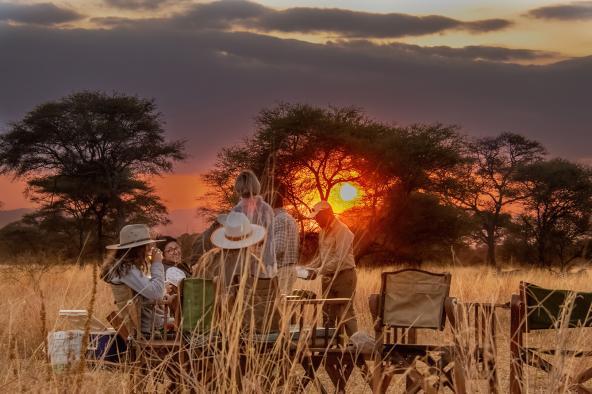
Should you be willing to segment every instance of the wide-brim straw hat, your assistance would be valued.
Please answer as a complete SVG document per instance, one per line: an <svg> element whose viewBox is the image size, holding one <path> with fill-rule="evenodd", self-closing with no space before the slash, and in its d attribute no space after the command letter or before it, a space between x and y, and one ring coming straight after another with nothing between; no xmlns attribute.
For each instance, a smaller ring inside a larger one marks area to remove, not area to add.
<svg viewBox="0 0 592 394"><path fill-rule="evenodd" d="M311 211L308 215L306 215L308 219L313 219L321 212L327 210L331 210L332 212L332 207L328 202L324 200L319 202L314 205Z"/></svg>
<svg viewBox="0 0 592 394"><path fill-rule="evenodd" d="M262 226L250 223L248 217L242 213L238 212L232 212L228 214L219 215L217 221L223 226L213 232L211 236L211 242L216 246L223 249L239 249L248 247L256 244L262 241L265 237L266 233L266 229Z"/></svg>
<svg viewBox="0 0 592 394"><path fill-rule="evenodd" d="M120 232L120 243L106 246L106 249L114 250L123 249L128 249L139 246L159 242L163 242L166 240L154 239L151 238L150 230L148 226L144 224L131 224L123 227Z"/></svg>

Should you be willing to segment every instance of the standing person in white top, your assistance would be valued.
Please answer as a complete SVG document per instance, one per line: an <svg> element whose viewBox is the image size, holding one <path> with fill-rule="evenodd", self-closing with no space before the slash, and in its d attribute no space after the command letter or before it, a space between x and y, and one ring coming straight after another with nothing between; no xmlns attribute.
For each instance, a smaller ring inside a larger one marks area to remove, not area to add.
<svg viewBox="0 0 592 394"><path fill-rule="evenodd" d="M284 208L284 204L286 192L286 188L284 184L280 184L274 194L272 205L274 212L273 231L274 247L278 270L279 293L288 295L291 294L296 278L295 266L298 262L299 258L299 242L298 225L296 221Z"/></svg>
<svg viewBox="0 0 592 394"><path fill-rule="evenodd" d="M274 249L273 234L273 210L269 204L265 202L260 195L261 189L261 185L255 174L249 170L244 170L238 176L235 182L235 192L240 197L240 201L231 211L245 214L251 223L264 227L266 231L266 236L261 247L256 254L262 257L263 263L265 266L265 272L258 274L264 277L274 277L277 273L277 267Z"/></svg>
<svg viewBox="0 0 592 394"><path fill-rule="evenodd" d="M326 304L323 309L330 320L344 324L347 334L351 337L358 329L353 304L357 280L353 250L354 235L347 226L336 218L330 204L326 201L321 201L315 205L309 217L314 219L321 228L319 236L319 248L318 253L310 267L317 268L317 273L321 278L323 296L327 298L350 298L350 302L345 306L333 307Z"/></svg>

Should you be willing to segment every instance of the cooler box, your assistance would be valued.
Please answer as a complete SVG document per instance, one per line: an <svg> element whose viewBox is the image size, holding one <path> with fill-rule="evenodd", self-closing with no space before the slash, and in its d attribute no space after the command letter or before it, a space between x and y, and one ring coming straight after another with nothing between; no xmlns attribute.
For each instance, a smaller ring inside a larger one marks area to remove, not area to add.
<svg viewBox="0 0 592 394"><path fill-rule="evenodd" d="M127 349L126 341L117 335L115 330L112 329L98 332L90 332L89 345L87 349L87 358L99 361L116 362L120 362L120 355L123 355Z"/></svg>

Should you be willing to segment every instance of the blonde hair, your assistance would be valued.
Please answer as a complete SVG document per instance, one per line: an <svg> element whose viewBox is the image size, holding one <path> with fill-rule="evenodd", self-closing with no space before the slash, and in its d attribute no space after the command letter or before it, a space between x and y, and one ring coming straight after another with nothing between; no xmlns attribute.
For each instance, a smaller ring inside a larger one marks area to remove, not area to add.
<svg viewBox="0 0 592 394"><path fill-rule="evenodd" d="M261 190L261 185L256 175L250 170L243 170L236 179L234 187L235 191L239 197L250 197L259 195Z"/></svg>

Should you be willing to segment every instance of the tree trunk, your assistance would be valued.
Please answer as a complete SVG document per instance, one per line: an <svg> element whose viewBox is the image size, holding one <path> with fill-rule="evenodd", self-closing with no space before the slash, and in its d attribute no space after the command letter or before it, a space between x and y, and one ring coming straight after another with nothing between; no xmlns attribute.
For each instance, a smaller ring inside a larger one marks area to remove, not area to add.
<svg viewBox="0 0 592 394"><path fill-rule="evenodd" d="M546 256L545 252L546 246L546 242L543 237L539 237L537 248L537 259L540 266L543 267L547 266Z"/></svg>
<svg viewBox="0 0 592 394"><path fill-rule="evenodd" d="M494 232L492 231L488 231L487 236L487 264L493 268L494 268L498 269L496 260L495 247L495 239Z"/></svg>
<svg viewBox="0 0 592 394"><path fill-rule="evenodd" d="M103 215L98 214L96 215L97 235L97 255L99 259L99 261L102 261L104 256L103 234Z"/></svg>

